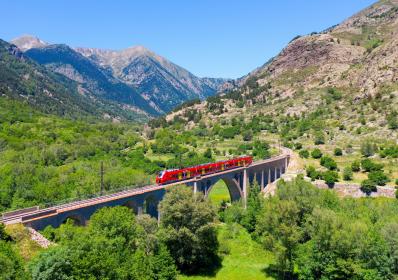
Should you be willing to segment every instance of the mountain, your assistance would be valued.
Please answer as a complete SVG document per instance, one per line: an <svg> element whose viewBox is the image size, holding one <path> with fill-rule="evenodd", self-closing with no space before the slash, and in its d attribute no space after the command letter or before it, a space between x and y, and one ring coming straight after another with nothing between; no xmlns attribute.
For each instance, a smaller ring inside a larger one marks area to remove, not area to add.
<svg viewBox="0 0 398 280"><path fill-rule="evenodd" d="M139 94L135 88L124 83L115 78L107 71L92 61L66 45L60 44L42 46L41 48L33 48L26 51L25 55L43 65L48 69L52 71L63 75L79 84L79 90L84 94L88 93L99 98L110 100L128 105L152 115L159 113Z"/></svg>
<svg viewBox="0 0 398 280"><path fill-rule="evenodd" d="M166 112L185 101L195 99L203 99L216 93L221 86L228 80L222 79L199 78L183 68L158 55L142 46L138 46L118 51L87 48L76 48L77 51L96 62L101 66L112 72L114 76L128 84L137 87L144 98L154 104L161 110Z"/></svg>
<svg viewBox="0 0 398 280"><path fill-rule="evenodd" d="M367 137L397 139L398 113L398 0L378 2L349 18L343 22L324 31L294 38L278 55L237 82L240 86L210 99L200 104L184 107L178 112L174 112L166 118L170 121L178 115L186 119L200 121L192 116L196 111L201 113L202 119L212 125L234 117L249 118L268 115L279 126L286 122L286 118L303 116L303 118L315 115L322 124L324 131L336 136L355 135L358 140ZM190 127L196 124L191 120Z"/></svg>
<svg viewBox="0 0 398 280"><path fill-rule="evenodd" d="M0 97L16 99L28 104L46 113L51 113L74 118L81 116L95 116L101 118L128 119L142 119L147 117L144 112L125 107L118 103L98 98L90 94L86 94L79 90L78 84L62 75L50 71L34 61L27 56L16 46L0 39Z"/></svg>
<svg viewBox="0 0 398 280"><path fill-rule="evenodd" d="M48 45L49 44L36 37L29 35L25 35L14 39L10 41L11 43L17 46L23 51L25 51L32 48L39 48L44 47Z"/></svg>
<svg viewBox="0 0 398 280"><path fill-rule="evenodd" d="M219 78L199 78L183 68L158 55L142 46L133 47L118 51L89 48L77 48L73 49L65 45L58 44L50 45L33 36L27 35L13 40L12 43L16 45L30 57L44 65L49 69L66 76L79 83L83 89L101 97L131 105L136 106L154 116L167 112L186 101L197 99L204 99L228 88L231 80Z"/></svg>

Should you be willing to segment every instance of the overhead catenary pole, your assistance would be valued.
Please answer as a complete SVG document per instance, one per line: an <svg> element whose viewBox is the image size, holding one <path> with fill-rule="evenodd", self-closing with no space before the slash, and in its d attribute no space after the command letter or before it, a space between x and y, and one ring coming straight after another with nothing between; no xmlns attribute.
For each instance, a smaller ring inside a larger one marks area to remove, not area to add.
<svg viewBox="0 0 398 280"><path fill-rule="evenodd" d="M100 192L102 196L104 189L104 168L103 161L101 161L100 174Z"/></svg>

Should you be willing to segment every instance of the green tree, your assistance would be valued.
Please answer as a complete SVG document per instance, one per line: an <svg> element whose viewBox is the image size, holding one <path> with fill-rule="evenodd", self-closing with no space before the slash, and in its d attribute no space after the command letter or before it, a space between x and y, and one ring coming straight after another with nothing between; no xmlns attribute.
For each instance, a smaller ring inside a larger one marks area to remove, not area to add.
<svg viewBox="0 0 398 280"><path fill-rule="evenodd" d="M263 208L259 214L255 234L257 240L263 244L265 248L274 252L276 257L274 269L278 272L280 279L290 279L294 273L294 254L302 235L300 228L298 225L299 217L299 209L294 201L287 201L276 199L269 200L264 204Z"/></svg>
<svg viewBox="0 0 398 280"><path fill-rule="evenodd" d="M247 201L247 205L246 210L243 217L241 221L242 226L246 228L249 233L253 232L255 229L256 221L256 217L260 210L261 210L262 204L262 198L260 194L260 187L256 181L255 181L253 185L250 187L248 196Z"/></svg>
<svg viewBox="0 0 398 280"><path fill-rule="evenodd" d="M323 156L320 161L320 164L326 168L330 170L336 170L337 168L337 163L332 158L327 156Z"/></svg>
<svg viewBox="0 0 398 280"><path fill-rule="evenodd" d="M217 252L218 248L218 243L215 225L213 224L216 214L211 204L200 194L193 195L191 190L183 186L177 186L169 190L160 204L161 222L161 227L160 238L166 245L180 270L184 272L192 272L210 269L218 260Z"/></svg>
<svg viewBox="0 0 398 280"><path fill-rule="evenodd" d="M352 162L351 167L351 168L353 172L357 172L361 170L360 169L361 163L360 162L356 160L357 161Z"/></svg>
<svg viewBox="0 0 398 280"><path fill-rule="evenodd" d="M343 154L343 152L341 148L335 148L334 151L334 155L337 156L342 156Z"/></svg>
<svg viewBox="0 0 398 280"><path fill-rule="evenodd" d="M376 144L373 143L369 141L366 141L361 144L361 152L363 156L368 157L372 156L374 155L377 148Z"/></svg>
<svg viewBox="0 0 398 280"><path fill-rule="evenodd" d="M73 275L73 263L71 252L67 249L63 247L59 248L55 247L48 250L39 255L30 265L31 274L33 280L70 280L75 279Z"/></svg>
<svg viewBox="0 0 398 280"><path fill-rule="evenodd" d="M372 194L370 193L372 192L376 192L377 190L376 183L373 181L369 179L366 179L361 182L361 185L360 189L365 193L368 195Z"/></svg>
<svg viewBox="0 0 398 280"><path fill-rule="evenodd" d="M379 170L377 171L371 171L368 175L369 180L373 181L376 185L384 186L388 181L389 183L389 179L388 177L383 171Z"/></svg>
<svg viewBox="0 0 398 280"><path fill-rule="evenodd" d="M322 177L326 184L331 187L332 186L338 181L339 177L337 172L330 170L328 170L322 174Z"/></svg>
<svg viewBox="0 0 398 280"><path fill-rule="evenodd" d="M351 181L353 178L353 171L351 167L349 166L348 166L344 168L343 173L343 179L346 181Z"/></svg>
<svg viewBox="0 0 398 280"><path fill-rule="evenodd" d="M316 159L317 159L321 158L323 154L322 153L320 149L317 148L315 149L311 152L311 156Z"/></svg>
<svg viewBox="0 0 398 280"><path fill-rule="evenodd" d="M10 243L0 239L0 279L9 280L19 280L28 279L28 278L24 270L22 259L18 255L13 249Z"/></svg>
<svg viewBox="0 0 398 280"><path fill-rule="evenodd" d="M301 158L308 158L309 157L309 153L308 150L300 150L299 155Z"/></svg>

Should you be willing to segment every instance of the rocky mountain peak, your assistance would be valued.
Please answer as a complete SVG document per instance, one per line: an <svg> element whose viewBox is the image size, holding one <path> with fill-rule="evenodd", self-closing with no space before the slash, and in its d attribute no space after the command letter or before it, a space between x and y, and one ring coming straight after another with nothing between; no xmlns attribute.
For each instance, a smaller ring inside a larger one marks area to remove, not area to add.
<svg viewBox="0 0 398 280"><path fill-rule="evenodd" d="M49 44L42 40L37 37L30 35L24 35L11 40L11 43L15 45L20 49L23 51L25 51L34 48L39 48L44 47L48 45Z"/></svg>

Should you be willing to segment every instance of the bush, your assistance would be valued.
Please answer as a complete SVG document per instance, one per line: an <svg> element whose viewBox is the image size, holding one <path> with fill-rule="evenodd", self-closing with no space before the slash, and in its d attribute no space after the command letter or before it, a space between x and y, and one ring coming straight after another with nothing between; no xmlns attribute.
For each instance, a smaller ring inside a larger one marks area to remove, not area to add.
<svg viewBox="0 0 398 280"><path fill-rule="evenodd" d="M376 170L378 171L371 171L368 175L368 179L372 181L377 185L379 185L384 186L388 181L389 183L389 179L385 173L384 175L384 172L380 170Z"/></svg>
<svg viewBox="0 0 398 280"><path fill-rule="evenodd" d="M308 150L300 150L299 155L301 158L308 158L309 157L309 153Z"/></svg>
<svg viewBox="0 0 398 280"><path fill-rule="evenodd" d="M334 155L337 156L342 156L343 154L343 152L341 148L335 148L334 151Z"/></svg>
<svg viewBox="0 0 398 280"><path fill-rule="evenodd" d="M297 142L294 144L295 148L295 149L300 150L302 149L302 144L299 142Z"/></svg>
<svg viewBox="0 0 398 280"><path fill-rule="evenodd" d="M330 187L331 187L337 182L339 178L338 173L334 171L328 170L322 174L322 177L326 184Z"/></svg>
<svg viewBox="0 0 398 280"><path fill-rule="evenodd" d="M374 155L377 150L377 148L376 144L369 142L371 141L367 141L361 144L361 154L366 157L369 157Z"/></svg>
<svg viewBox="0 0 398 280"><path fill-rule="evenodd" d="M310 166L308 168L307 166L306 172L307 176L311 178L312 180L313 181L317 179L320 179L321 175L321 173L314 168L316 167Z"/></svg>
<svg viewBox="0 0 398 280"><path fill-rule="evenodd" d="M321 158L323 154L322 153L320 149L317 148L315 149L311 152L311 156L315 159L317 159Z"/></svg>
<svg viewBox="0 0 398 280"><path fill-rule="evenodd" d="M343 178L345 181L349 181L352 180L353 176L353 172L351 167L345 167L343 171Z"/></svg>
<svg viewBox="0 0 398 280"><path fill-rule="evenodd" d="M321 165L330 170L336 170L337 168L337 163L334 161L335 160L327 156L323 156L320 161Z"/></svg>
<svg viewBox="0 0 398 280"><path fill-rule="evenodd" d="M381 164L374 163L372 160L368 159L365 159L361 161L361 166L362 168L365 172L378 171L383 169L383 165Z"/></svg>
<svg viewBox="0 0 398 280"><path fill-rule="evenodd" d="M395 185L398 186L398 178L396 179L395 180Z"/></svg>
<svg viewBox="0 0 398 280"><path fill-rule="evenodd" d="M360 186L361 191L362 191L368 195L370 195L372 191L373 192L376 192L377 190L376 184L372 180L368 179L361 181L361 188Z"/></svg>
<svg viewBox="0 0 398 280"><path fill-rule="evenodd" d="M351 164L351 168L353 172L359 172L360 170L361 163L359 161L355 161Z"/></svg>
<svg viewBox="0 0 398 280"><path fill-rule="evenodd" d="M325 143L325 139L323 133L318 133L315 135L315 139L314 141L315 145L320 145Z"/></svg>

